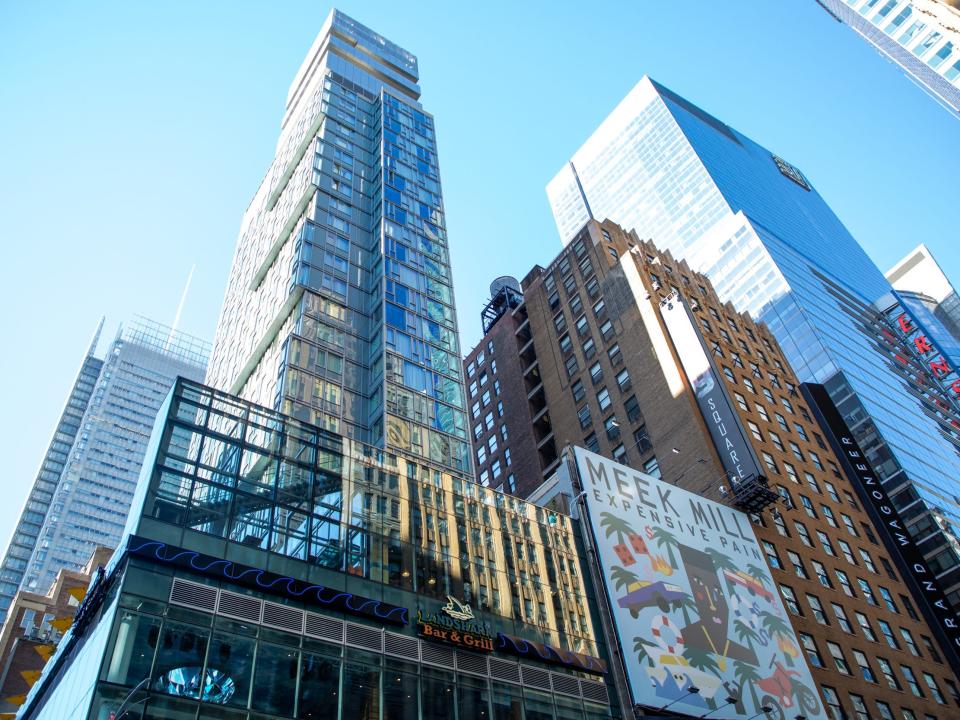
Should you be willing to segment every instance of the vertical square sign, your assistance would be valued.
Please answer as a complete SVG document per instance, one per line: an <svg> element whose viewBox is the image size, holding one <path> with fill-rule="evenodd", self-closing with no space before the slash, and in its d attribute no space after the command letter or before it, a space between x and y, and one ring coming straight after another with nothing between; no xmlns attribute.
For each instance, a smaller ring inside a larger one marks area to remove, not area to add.
<svg viewBox="0 0 960 720"><path fill-rule="evenodd" d="M738 510L712 501L577 447L575 455L606 590L623 654L634 703L657 709L670 704L672 711L732 720L764 715L772 720L802 715L809 720L826 720L819 694L747 516Z"/></svg>

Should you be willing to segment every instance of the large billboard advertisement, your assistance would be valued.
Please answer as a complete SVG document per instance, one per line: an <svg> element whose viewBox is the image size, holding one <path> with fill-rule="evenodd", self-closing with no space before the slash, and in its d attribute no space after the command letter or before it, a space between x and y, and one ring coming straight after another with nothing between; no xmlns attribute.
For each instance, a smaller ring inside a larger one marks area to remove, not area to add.
<svg viewBox="0 0 960 720"><path fill-rule="evenodd" d="M695 395L698 406L704 418L721 461L729 477L738 481L761 473L759 464L722 383L711 360L701 336L684 302L677 293L673 293L662 301L660 306L661 314L682 366Z"/></svg>
<svg viewBox="0 0 960 720"><path fill-rule="evenodd" d="M827 718L804 657L747 516L733 508L712 501L577 447L575 457L607 592L634 702L655 709L671 704L671 711L741 720L756 715L780 720L801 715L811 720Z"/></svg>

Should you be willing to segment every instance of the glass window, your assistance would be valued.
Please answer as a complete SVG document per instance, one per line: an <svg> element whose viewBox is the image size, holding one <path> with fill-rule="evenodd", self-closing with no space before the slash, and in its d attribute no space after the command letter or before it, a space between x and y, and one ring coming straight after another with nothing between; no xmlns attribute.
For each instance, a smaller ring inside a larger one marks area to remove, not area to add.
<svg viewBox="0 0 960 720"><path fill-rule="evenodd" d="M880 714L879 716L881 720L895 720L894 716L890 707L887 703L879 700L875 700L877 707Z"/></svg>
<svg viewBox="0 0 960 720"><path fill-rule="evenodd" d="M783 566L778 554L775 546L768 541L763 540L761 543L765 553L768 563L772 568L779 569L783 569Z"/></svg>
<svg viewBox="0 0 960 720"><path fill-rule="evenodd" d="M810 665L814 667L823 668L824 665L814 639L811 635L801 632L797 634Z"/></svg>
<svg viewBox="0 0 960 720"><path fill-rule="evenodd" d="M781 584L779 587L784 600L785 605L790 612L795 615L802 616L803 614L794 592L789 586Z"/></svg>
<svg viewBox="0 0 960 720"><path fill-rule="evenodd" d="M900 630L901 636L911 654L920 658L920 653L912 635L908 629L901 627Z"/></svg>
<svg viewBox="0 0 960 720"><path fill-rule="evenodd" d="M870 666L866 656L862 651L854 649L852 651L855 661L861 672L862 678L868 682L876 683L877 681L872 669Z"/></svg>
<svg viewBox="0 0 960 720"><path fill-rule="evenodd" d="M585 394L585 390L583 384L581 380L576 380L571 387L572 392L574 401L578 402L584 398Z"/></svg>
<svg viewBox="0 0 960 720"><path fill-rule="evenodd" d="M821 689L826 703L827 710L831 720L847 720L846 715L840 703L838 694L834 688L825 685L821 685Z"/></svg>
<svg viewBox="0 0 960 720"><path fill-rule="evenodd" d="M208 675L215 669L226 674L233 680L235 689L233 695L223 703L241 707L247 706L251 688L251 674L253 666L254 646L254 641L248 638L218 632L214 634L210 644L209 658L207 668Z"/></svg>
<svg viewBox="0 0 960 720"><path fill-rule="evenodd" d="M343 673L343 687L349 691L343 693L341 718L359 718L378 717L380 713L380 666L379 658L371 655L369 662L351 661L344 662Z"/></svg>
<svg viewBox="0 0 960 720"><path fill-rule="evenodd" d="M902 664L900 667L901 672L908 684L912 693L917 697L924 697L924 694L911 668Z"/></svg>
<svg viewBox="0 0 960 720"><path fill-rule="evenodd" d="M591 379L594 384L598 383L603 377L603 373L600 361L591 366L589 371L590 373Z"/></svg>
<svg viewBox="0 0 960 720"><path fill-rule="evenodd" d="M824 565L818 561L812 559L811 563L814 568L816 576L821 585L830 588L832 584L826 569Z"/></svg>
<svg viewBox="0 0 960 720"><path fill-rule="evenodd" d="M878 619L877 622L887 643L891 648L899 650L899 645L892 628L890 624L882 619Z"/></svg>
<svg viewBox="0 0 960 720"><path fill-rule="evenodd" d="M659 478L661 477L661 472L657 458L653 457L645 462L643 466L643 471L654 477Z"/></svg>
<svg viewBox="0 0 960 720"><path fill-rule="evenodd" d="M837 671L845 675L850 675L850 669L844 656L842 650L838 644L831 641L827 642L828 649L835 663Z"/></svg>
<svg viewBox="0 0 960 720"><path fill-rule="evenodd" d="M888 610L894 613L900 613L895 603L889 590L883 586L879 586L879 592Z"/></svg>
<svg viewBox="0 0 960 720"><path fill-rule="evenodd" d="M592 420L589 405L583 405L578 411L578 417L580 421L581 428L585 429L586 428L592 426Z"/></svg>
<svg viewBox="0 0 960 720"><path fill-rule="evenodd" d="M252 708L269 713L293 717L294 712L294 701L296 694L296 682L299 660L299 651L291 648L261 643L258 648L254 684L257 689L252 695Z"/></svg>
<svg viewBox="0 0 960 720"><path fill-rule="evenodd" d="M886 682L887 686L895 690L900 690L901 688L900 684L893 671L892 665L884 658L877 656L876 661Z"/></svg>
<svg viewBox="0 0 960 720"><path fill-rule="evenodd" d="M413 672L406 672L404 667L394 669L391 662L391 668L384 673L383 686L383 707L385 720L418 720L418 704L415 699L419 696L419 677ZM302 717L313 719L314 715L314 708L306 709L310 716L301 711Z"/></svg>
<svg viewBox="0 0 960 720"><path fill-rule="evenodd" d="M829 625L829 621L824 610L820 600L817 596L808 593L806 596L810 608L815 618L819 624L825 625Z"/></svg>
<svg viewBox="0 0 960 720"><path fill-rule="evenodd" d="M852 627L846 615L843 607L836 603L831 603L831 606L837 619L839 625L844 632L852 635L853 631Z"/></svg>
<svg viewBox="0 0 960 720"><path fill-rule="evenodd" d="M855 611L855 616L862 632L865 638L874 642L876 641L876 636L871 625L866 615L859 611Z"/></svg>
<svg viewBox="0 0 960 720"><path fill-rule="evenodd" d="M806 579L808 578L806 570L800 557L797 553L788 550L787 554L797 576Z"/></svg>
<svg viewBox="0 0 960 720"><path fill-rule="evenodd" d="M840 570L835 570L835 572L841 585L843 592L850 597L855 597L852 585L846 573Z"/></svg>
<svg viewBox="0 0 960 720"><path fill-rule="evenodd" d="M116 643L107 669L106 681L129 686L135 686L144 678L149 676L154 652L158 645L161 623L158 619L121 610L117 623L118 629ZM206 631L168 623L169 628L180 627L179 631L163 634L163 641L172 641L178 634L181 638L189 636L183 633L193 633L193 637L199 638L202 631L202 644L192 657L183 659L190 661L196 660L202 664L206 640ZM158 675L178 666L178 660L169 657L169 648L163 647L158 663Z"/></svg>
<svg viewBox="0 0 960 720"><path fill-rule="evenodd" d="M921 639L926 650L935 663L942 663L942 659L939 653L935 647L931 638L925 635L921 635Z"/></svg>
<svg viewBox="0 0 960 720"><path fill-rule="evenodd" d="M863 697L854 693L850 693L849 696L853 707L856 720L871 720L870 716Z"/></svg>
<svg viewBox="0 0 960 720"><path fill-rule="evenodd" d="M597 401L602 412L607 410L610 407L611 403L609 392L605 386L597 394Z"/></svg>
<svg viewBox="0 0 960 720"><path fill-rule="evenodd" d="M926 684L936 702L940 704L947 704L944 696L936 682L935 678L929 672L923 672L923 676Z"/></svg>

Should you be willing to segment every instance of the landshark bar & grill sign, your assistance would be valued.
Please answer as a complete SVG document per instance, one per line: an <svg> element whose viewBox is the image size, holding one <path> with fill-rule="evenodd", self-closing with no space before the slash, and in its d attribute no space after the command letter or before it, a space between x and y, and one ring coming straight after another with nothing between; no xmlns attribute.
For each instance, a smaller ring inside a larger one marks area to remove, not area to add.
<svg viewBox="0 0 960 720"><path fill-rule="evenodd" d="M492 629L489 624L476 619L469 604L462 603L452 596L448 596L448 602L438 612L425 614L419 609L417 613L417 625L419 633L422 637L448 642L466 648L479 651L491 651L495 648Z"/></svg>

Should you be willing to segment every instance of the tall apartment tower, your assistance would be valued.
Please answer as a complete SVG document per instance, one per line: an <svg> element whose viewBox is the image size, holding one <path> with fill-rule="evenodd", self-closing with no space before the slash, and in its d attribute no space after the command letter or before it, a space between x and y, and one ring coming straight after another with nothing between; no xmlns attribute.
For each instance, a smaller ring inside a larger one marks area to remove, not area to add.
<svg viewBox="0 0 960 720"><path fill-rule="evenodd" d="M5 616L20 586L52 500L62 471L67 462L104 361L95 355L103 324L101 320L80 367L46 452L42 460L34 483L29 493L17 524L9 541L0 566L0 625Z"/></svg>
<svg viewBox="0 0 960 720"><path fill-rule="evenodd" d="M458 341L433 121L420 105L416 57L334 9L329 16L291 85L274 160L244 216L215 340L207 383L365 443L431 459L455 470L470 471Z"/></svg>
<svg viewBox="0 0 960 720"><path fill-rule="evenodd" d="M204 341L149 320L139 318L121 327L106 353L68 455L63 465L24 573L21 589L45 594L61 569L77 570L83 567L98 546L116 547L122 533L154 421L164 399L178 376L199 380L204 376L209 347Z"/></svg>
<svg viewBox="0 0 960 720"><path fill-rule="evenodd" d="M940 104L954 113L960 113L960 13L954 3L942 0L816 0L820 6L836 20L847 25L869 43L886 59L900 67L907 76L921 87Z"/></svg>
<svg viewBox="0 0 960 720"><path fill-rule="evenodd" d="M954 346L954 363L960 362L956 352L956 347L960 342L960 296L941 268L936 259L924 244L920 244L886 272L886 277L901 298L910 305L914 316L926 316L929 322L930 313L946 332L941 332L941 344L946 343Z"/></svg>
<svg viewBox="0 0 960 720"><path fill-rule="evenodd" d="M481 398L474 443L479 476L491 478L494 463L504 467L498 486L512 473L518 494L539 505L556 496L566 447L579 446L702 496L749 511L756 535L788 615L830 717L931 717L960 706L960 686L950 663L960 664L930 605L907 584L908 567L868 510L861 493L803 393L782 349L768 328L720 300L709 280L655 245L609 221L590 221L546 267L535 266L522 281L523 302L502 312L465 360L478 384L471 401ZM704 360L709 352L717 373L707 382L688 379L690 348L665 312L669 304L690 307L688 330ZM525 476L514 458L538 457L547 441L559 447L559 459L548 461L534 477ZM522 433L530 419L504 403L507 398L526 400L536 421L532 440ZM729 448L736 448L744 470L739 479L731 468ZM631 652L628 638L620 638L626 662L647 662ZM793 718L806 708L793 706L767 716ZM521 380L501 371L519 360ZM650 539L649 550L663 553L665 544ZM702 409L713 400L716 417ZM717 388L728 400L728 407L721 406ZM483 418L493 410L492 430ZM710 429L720 419L722 436Z"/></svg>
<svg viewBox="0 0 960 720"><path fill-rule="evenodd" d="M628 228L635 228L710 279L720 298L770 326L800 380L825 384L899 509L906 514L912 536L922 541L928 561L940 568L955 606L960 606L960 561L952 537L960 526L960 443L957 432L960 410L955 393L942 392L910 368L903 370L880 345L874 329L897 303L885 278L799 169L677 95L646 77L641 80L546 187L562 240L567 244L589 218L610 218Z"/></svg>

